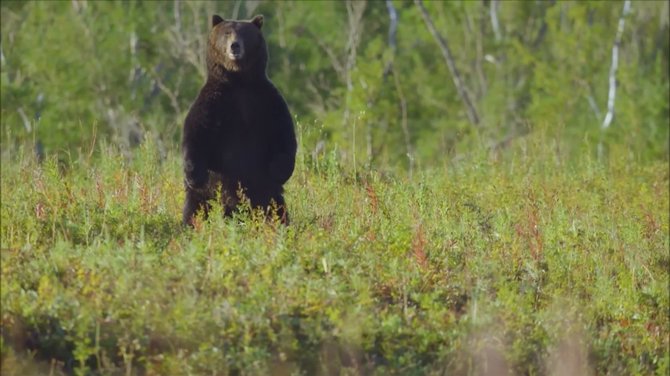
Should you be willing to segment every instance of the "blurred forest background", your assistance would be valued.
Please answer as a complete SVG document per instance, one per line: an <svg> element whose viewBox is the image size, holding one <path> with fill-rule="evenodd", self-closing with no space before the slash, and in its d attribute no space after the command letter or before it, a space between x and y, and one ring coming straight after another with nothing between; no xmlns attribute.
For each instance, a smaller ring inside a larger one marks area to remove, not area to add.
<svg viewBox="0 0 670 376"><path fill-rule="evenodd" d="M270 50L268 74L286 98L296 118L304 154L309 158L332 153L348 163L375 168L412 169L460 161L473 152L496 152L530 133L543 134L562 161L613 149L626 150L635 161L668 160L669 117L669 22L668 1L632 1L619 42L614 119L609 127L603 127L608 107L613 49L625 7L622 1L563 2L551 1L437 1L420 4L412 1L165 1L158 2L72 1L1 2L2 150L5 158L22 146L32 148L38 156L87 152L100 142L116 145L130 156L137 145L150 139L165 151L178 149L183 119L206 77L204 51L212 13L235 19L247 19L258 13L265 16L264 31ZM430 22L449 49L460 82L457 88L440 44L428 27Z"/></svg>

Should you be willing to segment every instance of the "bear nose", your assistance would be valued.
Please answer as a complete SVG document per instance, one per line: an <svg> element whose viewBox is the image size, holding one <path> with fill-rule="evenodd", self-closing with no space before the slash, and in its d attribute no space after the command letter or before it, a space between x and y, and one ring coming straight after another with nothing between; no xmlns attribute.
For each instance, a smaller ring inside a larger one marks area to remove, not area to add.
<svg viewBox="0 0 670 376"><path fill-rule="evenodd" d="M233 42L230 47L231 47L231 51L235 54L238 54L240 51L241 47L239 43L237 42Z"/></svg>

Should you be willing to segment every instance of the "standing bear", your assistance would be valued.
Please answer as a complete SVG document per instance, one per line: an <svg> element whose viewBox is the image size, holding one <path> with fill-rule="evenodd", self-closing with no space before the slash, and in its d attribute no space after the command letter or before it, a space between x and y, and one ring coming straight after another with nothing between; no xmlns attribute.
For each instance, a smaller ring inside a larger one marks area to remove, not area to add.
<svg viewBox="0 0 670 376"><path fill-rule="evenodd" d="M267 46L262 33L263 17L259 15L248 21L228 21L214 14L210 33L206 58L208 74L207 80L189 111L184 124L182 147L184 163L186 197L183 212L183 222L192 227L195 214L202 210L206 217L209 209L208 200L213 199L217 187L221 186L221 198L225 214L229 216L233 213L242 196L248 198L252 207L265 209L268 215L276 214L285 225L289 220L283 196L283 185L293 174L297 146L293 123L287 104L280 93L266 75L267 59Z"/></svg>

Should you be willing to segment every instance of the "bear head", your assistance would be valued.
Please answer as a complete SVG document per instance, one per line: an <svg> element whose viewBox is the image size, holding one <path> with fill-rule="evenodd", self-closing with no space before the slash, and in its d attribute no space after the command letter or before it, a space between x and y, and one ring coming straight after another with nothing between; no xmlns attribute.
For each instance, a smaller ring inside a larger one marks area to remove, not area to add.
<svg viewBox="0 0 670 376"><path fill-rule="evenodd" d="M257 75L264 77L267 64L267 46L261 30L263 23L263 15L257 15L249 21L232 21L226 20L215 14L212 18L212 28L210 32L207 54L207 64L210 77L223 78L232 76Z"/></svg>

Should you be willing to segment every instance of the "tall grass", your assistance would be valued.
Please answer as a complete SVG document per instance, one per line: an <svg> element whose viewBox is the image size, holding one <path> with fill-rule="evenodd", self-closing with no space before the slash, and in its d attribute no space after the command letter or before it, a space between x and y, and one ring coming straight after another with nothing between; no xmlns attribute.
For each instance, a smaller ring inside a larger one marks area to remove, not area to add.
<svg viewBox="0 0 670 376"><path fill-rule="evenodd" d="M286 228L245 210L233 219L223 219L220 208L190 231L178 223L183 199L181 164L177 153L162 156L148 143L129 159L109 147L65 159L47 158L41 165L23 152L2 160L2 280L2 375L46 374L278 374L501 374L668 374L670 363L668 329L669 208L668 162L639 165L627 153L613 149L604 164L587 156L567 164L558 153L549 152L545 140L528 137L502 156L469 156L467 160L416 173L411 181L399 174L364 170L342 165L333 153L313 160L301 155L295 175L285 189L293 224Z"/></svg>

